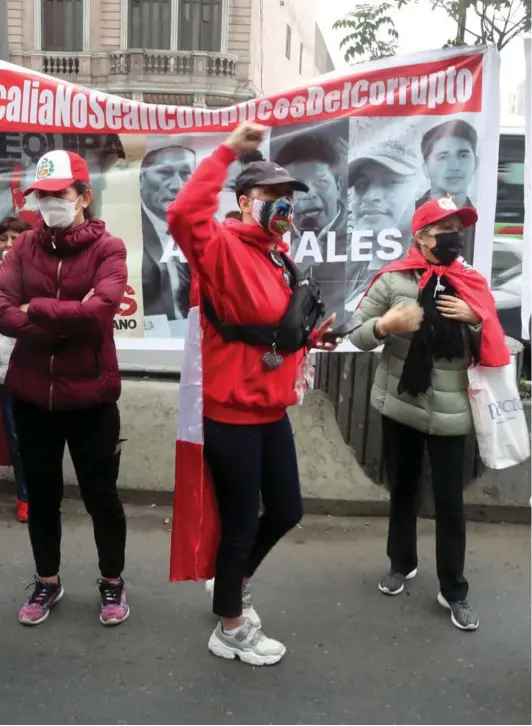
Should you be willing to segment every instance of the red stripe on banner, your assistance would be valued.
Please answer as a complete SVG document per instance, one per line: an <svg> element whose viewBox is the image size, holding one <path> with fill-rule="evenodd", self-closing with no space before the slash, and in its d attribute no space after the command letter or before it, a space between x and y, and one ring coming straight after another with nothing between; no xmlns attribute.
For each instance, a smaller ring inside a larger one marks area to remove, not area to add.
<svg viewBox="0 0 532 726"><path fill-rule="evenodd" d="M203 457L203 445L177 440L176 447L175 485L171 545L170 568L170 581L179 581L209 579L214 576L215 561L219 538L219 521L216 501L213 489Z"/></svg>
<svg viewBox="0 0 532 726"><path fill-rule="evenodd" d="M433 61L357 71L356 65L343 76L317 78L313 83L281 93L220 109L207 109L143 103L124 99L47 76L12 66L0 69L0 131L4 132L73 133L149 133L212 132L230 130L244 121L250 120L273 126L354 116L388 117L415 115L442 115L482 111L483 58L485 50L464 54L459 50L456 56L448 56Z"/></svg>

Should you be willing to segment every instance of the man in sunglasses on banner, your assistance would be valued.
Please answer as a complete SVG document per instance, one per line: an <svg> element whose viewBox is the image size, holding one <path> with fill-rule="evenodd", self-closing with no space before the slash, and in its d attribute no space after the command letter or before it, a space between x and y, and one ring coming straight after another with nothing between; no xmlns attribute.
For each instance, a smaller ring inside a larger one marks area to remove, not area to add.
<svg viewBox="0 0 532 726"><path fill-rule="evenodd" d="M168 210L169 229L189 261L193 275L193 292L197 290L201 313L201 338L192 339L190 326L185 353L188 374L194 365L203 381L203 401L190 401L199 383L190 386L181 379L180 420L192 421L193 410L202 409L203 454L211 474L221 526L214 581L207 582L207 590L213 594L213 610L220 620L208 643L212 653L227 660L237 658L250 665L270 665L279 661L287 651L282 643L266 637L250 598L249 581L270 550L303 516L295 444L286 408L297 403L309 374L307 353L312 346L331 351L336 346L329 330L333 317L319 325L323 311L318 284L311 278L304 278L287 255L288 247L281 238L290 229L294 214L293 191L306 191L308 186L271 161L259 160L245 164L234 185L242 219L215 220L219 197L230 165L242 154L258 148L267 128L249 121L235 130L226 142L200 164ZM189 473L182 492L176 483L176 500L182 502L189 492L197 493L201 484ZM174 521L173 540L191 526L175 520L188 517L183 505ZM260 495L265 509L259 518ZM201 339L201 354L193 357ZM185 579L186 575L174 575L173 579ZM193 434L188 424L188 441Z"/></svg>

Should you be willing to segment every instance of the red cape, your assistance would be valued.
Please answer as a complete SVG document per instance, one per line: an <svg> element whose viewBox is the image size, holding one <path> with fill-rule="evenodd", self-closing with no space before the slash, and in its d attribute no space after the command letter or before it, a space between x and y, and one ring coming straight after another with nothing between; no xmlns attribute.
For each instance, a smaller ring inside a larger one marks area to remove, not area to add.
<svg viewBox="0 0 532 726"><path fill-rule="evenodd" d="M489 367L500 367L510 363L510 353L506 344L505 335L497 314L493 296L490 291L486 279L462 260L457 260L448 266L436 266L429 263L415 247L411 247L406 258L391 263L380 270L375 276L364 294L365 297L379 276L389 272L424 271L419 282L420 290L424 289L433 274L445 277L461 297L481 319L483 324L481 337L480 364Z"/></svg>

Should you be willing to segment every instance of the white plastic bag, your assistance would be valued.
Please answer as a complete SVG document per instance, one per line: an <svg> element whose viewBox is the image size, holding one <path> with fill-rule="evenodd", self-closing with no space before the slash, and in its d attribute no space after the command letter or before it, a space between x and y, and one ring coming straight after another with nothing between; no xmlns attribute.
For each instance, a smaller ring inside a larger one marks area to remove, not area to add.
<svg viewBox="0 0 532 726"><path fill-rule="evenodd" d="M468 370L469 380L469 399L481 458L487 467L493 469L503 469L519 464L530 457L530 436L516 381L515 359L509 365L497 368L480 366L473 366Z"/></svg>

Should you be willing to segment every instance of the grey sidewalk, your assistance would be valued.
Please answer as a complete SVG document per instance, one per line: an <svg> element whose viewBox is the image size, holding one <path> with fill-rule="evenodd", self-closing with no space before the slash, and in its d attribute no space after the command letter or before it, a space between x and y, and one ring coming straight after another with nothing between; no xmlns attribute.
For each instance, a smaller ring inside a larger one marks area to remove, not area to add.
<svg viewBox="0 0 532 726"><path fill-rule="evenodd" d="M469 524L468 568L472 601L481 613L481 628L475 633L462 633L453 628L446 614L435 602L437 587L434 570L432 522L420 524L420 575L402 596L388 599L378 592L375 582L385 566L385 522L381 520L309 519L274 551L257 578L254 597L268 633L285 641L289 652L280 666L260 669L215 659L205 647L214 622L201 584L168 584L169 525L163 524L170 511L163 508L130 507L128 574L132 618L120 628L106 630L97 621L96 560L90 527L77 502L66 502L63 578L67 595L46 623L30 630L17 624L16 615L32 571L26 528L12 521L4 503L0 503L0 537L2 592L0 599L0 721L4 724L416 724L530 724L530 529L522 525Z"/></svg>

